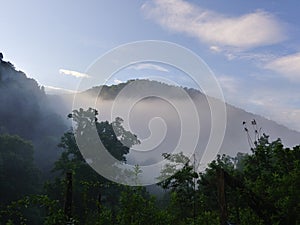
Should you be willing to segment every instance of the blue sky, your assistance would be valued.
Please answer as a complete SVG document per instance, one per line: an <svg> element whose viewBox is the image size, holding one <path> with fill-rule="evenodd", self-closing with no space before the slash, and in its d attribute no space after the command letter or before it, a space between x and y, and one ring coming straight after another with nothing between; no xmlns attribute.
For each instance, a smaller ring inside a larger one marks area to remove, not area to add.
<svg viewBox="0 0 300 225"><path fill-rule="evenodd" d="M131 1L56 1L29 1L2 1L0 11L0 23L1 27L0 46L6 60L13 62L17 68L24 71L29 77L33 77L50 91L56 88L63 90L76 90L81 79L89 79L84 77L85 72L89 65L100 56L111 49L125 43L143 40L160 40L173 42L192 50L204 60L216 75L223 89L224 95L227 102L251 112L257 113L274 120L289 127L300 131L300 24L299 3L295 0L286 1L256 0L249 1L237 0L218 1L214 0L182 1L183 0ZM179 80L184 75L169 68L168 72L160 70L158 66L141 66L129 69L130 73L123 73L111 82L123 81L133 76L145 76L156 71L158 75L170 74L170 70ZM182 85L189 85L189 81L182 79Z"/></svg>

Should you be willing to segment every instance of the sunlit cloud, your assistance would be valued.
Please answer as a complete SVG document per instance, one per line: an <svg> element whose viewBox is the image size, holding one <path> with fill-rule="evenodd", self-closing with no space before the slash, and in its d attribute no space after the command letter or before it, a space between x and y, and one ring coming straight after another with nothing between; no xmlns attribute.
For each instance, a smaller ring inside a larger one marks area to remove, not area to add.
<svg viewBox="0 0 300 225"><path fill-rule="evenodd" d="M118 79L114 79L114 84L119 84L124 82Z"/></svg>
<svg viewBox="0 0 300 225"><path fill-rule="evenodd" d="M256 47L274 44L283 41L286 37L283 25L277 18L270 13L262 10L258 10L252 13L245 14L237 17L226 15L213 11L202 8L194 4L181 0L156 0L152 1L149 1L142 5L142 10L148 18L152 19L158 23L163 27L175 32L179 32L198 39L202 42L208 43L213 46L217 46L219 45L233 48L244 49L248 49ZM214 47L210 49L215 51L220 49Z"/></svg>
<svg viewBox="0 0 300 225"><path fill-rule="evenodd" d="M222 49L218 46L212 45L214 46L210 46L210 50L213 52L218 52L216 53L222 52Z"/></svg>
<svg viewBox="0 0 300 225"><path fill-rule="evenodd" d="M82 73L75 71L63 69L60 69L59 72L61 74L73 76L79 78L90 78L90 75L83 73Z"/></svg>
<svg viewBox="0 0 300 225"><path fill-rule="evenodd" d="M155 70L163 72L169 72L169 70L161 66L155 64L149 63L137 63L139 64L135 64L128 67L127 69L142 70L148 69L149 70Z"/></svg>
<svg viewBox="0 0 300 225"><path fill-rule="evenodd" d="M289 55L277 58L272 61L271 61L265 65L265 68L273 71L278 73L292 81L300 82L300 53L296 53L296 54Z"/></svg>
<svg viewBox="0 0 300 225"><path fill-rule="evenodd" d="M71 94L77 93L77 91L63 88L51 86L46 85L44 86L45 88L45 92L48 94L62 94L66 93Z"/></svg>

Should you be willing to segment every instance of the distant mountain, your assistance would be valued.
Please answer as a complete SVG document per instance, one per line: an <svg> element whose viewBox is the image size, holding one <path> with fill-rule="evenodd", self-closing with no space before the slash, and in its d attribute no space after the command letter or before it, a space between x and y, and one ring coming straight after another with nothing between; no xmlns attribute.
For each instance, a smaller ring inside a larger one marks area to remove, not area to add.
<svg viewBox="0 0 300 225"><path fill-rule="evenodd" d="M17 71L12 63L3 60L3 55L0 53L0 134L6 133L16 135L33 142L35 149L36 157L38 164L42 169L49 170L50 166L57 157L57 145L61 136L66 129L66 125L61 118L61 116L54 112L47 95L46 95L43 87L38 85L38 83L33 79L28 78L22 71Z"/></svg>
<svg viewBox="0 0 300 225"><path fill-rule="evenodd" d="M117 116L123 117L125 127L129 129L127 122L130 124L131 131L137 135L145 144L149 144L149 137L153 138L153 142L157 141L159 144L152 149L149 154L145 154L139 150L132 150L128 157L129 162L136 163L143 165L149 165L161 159L161 153L166 152L171 152L176 146L181 134L180 128L181 124L180 120L186 120L190 124L196 123L191 116L186 97L184 93L188 94L196 107L199 118L200 126L200 130L199 141L197 145L198 150L203 153L209 138L211 126L211 122L217 122L211 120L211 113L208 102L205 95L198 90L169 85L161 82L145 80L130 80L128 82L110 86L97 86L76 95L76 99L79 99L79 104L73 107L77 108L81 107L86 108L91 107L99 109L99 119L106 120L110 120ZM227 125L224 140L219 153L225 153L234 156L239 152L249 152L250 148L242 122L247 120L250 133L254 141L254 131L250 122L255 119L258 126L262 128L262 132L270 135L271 140L281 138L284 144L288 146L293 146L300 143L300 133L292 130L275 122L258 115L254 114L228 104L226 104L227 114ZM74 95L63 95L62 97L66 107L65 111L70 111L72 107L72 103ZM177 104L183 108L183 112L179 112L173 107ZM194 136L191 133L189 140L192 144ZM141 96L141 99L130 106L131 103ZM164 123L167 128L164 134ZM214 101L222 103L218 100L210 98ZM149 97L142 97L145 93ZM165 99L158 97L163 95ZM160 139L163 134L164 136L163 140Z"/></svg>

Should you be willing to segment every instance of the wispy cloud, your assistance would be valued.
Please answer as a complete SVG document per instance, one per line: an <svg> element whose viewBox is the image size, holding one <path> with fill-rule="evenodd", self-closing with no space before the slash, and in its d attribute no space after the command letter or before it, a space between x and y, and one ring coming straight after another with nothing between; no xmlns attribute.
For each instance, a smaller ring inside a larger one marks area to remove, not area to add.
<svg viewBox="0 0 300 225"><path fill-rule="evenodd" d="M83 73L82 73L75 71L63 69L60 69L59 72L61 74L73 76L79 78L90 78L90 75Z"/></svg>
<svg viewBox="0 0 300 225"><path fill-rule="evenodd" d="M266 11L258 10L252 13L242 15L238 17L234 17L202 8L194 4L181 0L155 0L150 2L150 1L142 5L142 9L145 13L147 17L154 20L162 26L172 31L184 33L190 36L198 38L200 41L208 43L214 46L212 50L218 51L218 46L224 46L233 48L246 49L278 43L282 41L286 38L282 24L276 17Z"/></svg>
<svg viewBox="0 0 300 225"><path fill-rule="evenodd" d="M283 100L280 96L276 96L276 92L273 92L274 97L273 98L269 97L265 97L253 98L253 100L250 96L249 102L255 106L256 106L256 113L257 113L275 121L276 121L290 128L295 130L300 131L300 111L299 107L293 106L295 107L285 104L284 104Z"/></svg>
<svg viewBox="0 0 300 225"><path fill-rule="evenodd" d="M235 94L236 94L238 90L239 83L237 79L238 78L230 77L232 76L228 76L222 75L224 76L220 76L219 75L218 80L224 92L225 91L226 93Z"/></svg>
<svg viewBox="0 0 300 225"><path fill-rule="evenodd" d="M216 53L222 52L222 49L218 46L212 45L214 46L210 46L210 50L213 52L218 52Z"/></svg>
<svg viewBox="0 0 300 225"><path fill-rule="evenodd" d="M228 48L224 47L223 48L214 45L209 47L210 51L214 53L222 53L229 61L237 59L247 60L250 61L254 61L260 63L265 63L275 59L277 56L268 52L261 52L244 50Z"/></svg>
<svg viewBox="0 0 300 225"><path fill-rule="evenodd" d="M169 72L169 70L161 66L155 64L149 63L137 63L139 64L135 64L128 67L127 69L142 70L148 69L149 70L155 70L163 72Z"/></svg>
<svg viewBox="0 0 300 225"><path fill-rule="evenodd" d="M293 85L292 87L286 88L286 86L282 86L280 91L278 91L278 86L271 85L265 85L264 82L269 84L269 80L260 81L264 84L258 85L255 83L250 82L240 77L227 75L219 75L217 77L220 84L223 90L224 96L227 102L233 105L246 110L250 112L258 114L275 121L286 126L295 130L300 131L300 110L299 106L300 92L297 92L297 85ZM294 95L291 98L291 93ZM281 85L287 85L286 83Z"/></svg>
<svg viewBox="0 0 300 225"><path fill-rule="evenodd" d="M69 94L73 93L77 93L77 91L63 88L51 86L44 85L46 86L44 86L45 88L46 93L51 94L56 94L69 93Z"/></svg>
<svg viewBox="0 0 300 225"><path fill-rule="evenodd" d="M292 81L300 82L300 52L295 54L283 56L284 57L279 57L271 61L265 65L265 68L276 72L287 78Z"/></svg>

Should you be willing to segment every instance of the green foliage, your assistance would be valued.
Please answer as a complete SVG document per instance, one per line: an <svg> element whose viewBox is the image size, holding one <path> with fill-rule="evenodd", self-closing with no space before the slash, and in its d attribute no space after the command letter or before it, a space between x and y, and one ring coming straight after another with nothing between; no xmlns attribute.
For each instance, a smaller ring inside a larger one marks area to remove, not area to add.
<svg viewBox="0 0 300 225"><path fill-rule="evenodd" d="M217 171L219 168L223 169L235 177L237 172L234 168L235 159L229 156L225 155L217 155L216 159L209 163L207 168L204 172L200 173L200 178L197 182L199 186L198 189L202 196L202 202L205 209L210 210L219 210L218 199L218 194L217 192L218 188ZM229 186L226 190L226 195L231 197L226 200L232 199L234 200L233 205L235 205L237 200L239 199L238 194L235 190L231 190ZM228 201L229 205L232 203Z"/></svg>
<svg viewBox="0 0 300 225"><path fill-rule="evenodd" d="M73 193L74 199L74 211L81 222L88 221L90 216L89 212L93 211L97 211L99 203L98 196L101 195L101 204L112 209L111 213L114 214L116 209L115 207L123 187L110 181L103 177L93 170L83 157L77 145L75 137L77 135L87 135L83 137L90 138L90 132L96 127L98 135L105 148L117 159L124 162L126 161L125 155L128 153L131 146L140 143L136 136L125 130L122 125L123 120L120 118L116 118L116 120L111 123L106 121L102 122L98 122L97 118L98 112L95 110L90 108L86 110L81 109L75 110L68 117L73 119L77 126L76 130L74 132L70 131L65 133L61 140L59 146L63 151L60 158L55 164L54 171L58 171L61 175L54 183L46 185L49 195L56 199L63 201L64 193L64 174L69 171L72 171L73 175L73 186L75 187ZM138 166L135 172L139 173ZM108 167L113 165L107 165Z"/></svg>
<svg viewBox="0 0 300 225"><path fill-rule="evenodd" d="M129 153L130 147L134 145L141 143L137 138L137 136L126 130L124 128L122 125L123 121L122 119L118 117L111 124L107 121L98 122L97 115L98 115L98 111L94 109L90 108L88 110L84 110L81 108L78 110L73 110L72 114L69 114L68 117L73 119L77 126L75 132L74 132L77 137L86 140L86 142L93 142L97 144L98 142L92 138L94 137L93 133L95 127L98 134L97 140L100 137L101 142L105 148L113 157L120 161L126 161L125 155Z"/></svg>
<svg viewBox="0 0 300 225"><path fill-rule="evenodd" d="M191 188L192 190L194 187L194 179L198 178L198 174L194 171L194 167L190 163L190 161L182 152L178 154L169 155L171 154L163 154L164 158L170 161L170 163L166 164L164 168L162 169L160 177L157 179L162 181L158 184L160 185L165 189L172 189L173 191L182 192L189 192Z"/></svg>
<svg viewBox="0 0 300 225"><path fill-rule="evenodd" d="M300 210L300 189L299 191L300 183L299 184L300 176L300 147L297 146L292 149L288 148L284 148L280 140L279 139L270 143L267 135L264 135L255 143L255 147L252 154L246 157L244 162L245 166L244 173L246 185L256 194L260 196L265 202L269 202L275 210L271 211L264 208L260 210L267 215L266 216L270 217L272 223L279 222L279 224L296 224L300 222L300 218L299 214Z"/></svg>
<svg viewBox="0 0 300 225"><path fill-rule="evenodd" d="M155 224L156 220L155 215L156 214L155 199L146 195L144 188L127 188L121 193L119 207L119 211L117 216L117 220L118 224L123 225L131 224L134 225L150 225Z"/></svg>
<svg viewBox="0 0 300 225"><path fill-rule="evenodd" d="M63 212L60 207L57 200L51 200L48 196L44 195L32 195L30 196L25 196L25 197L13 202L8 205L3 209L2 209L0 213L1 221L6 224L12 224L16 225L18 224L23 225L28 224L32 224L32 221L28 221L28 219L24 217L24 210L36 206L44 209L44 213L39 215L44 218L43 225L64 225L66 220L65 219Z"/></svg>
<svg viewBox="0 0 300 225"><path fill-rule="evenodd" d="M105 206L101 206L101 207L100 211L91 211L88 215L86 220L85 225L112 225L113 223L113 214L111 209Z"/></svg>
<svg viewBox="0 0 300 225"><path fill-rule="evenodd" d="M266 135L256 136L252 153L248 155L239 153L234 157L219 155L209 164L206 170L200 173L194 168L194 164L183 153L175 154L163 154L164 158L170 162L162 169L158 185L166 191L162 199L157 199L149 194L145 187L131 187L119 185L108 180L96 173L83 158L76 143L76 135L84 135L81 131L89 132L96 126L97 134L103 140L103 144L114 157L121 161L126 162L126 155L132 145L139 143L137 137L124 129L122 125L122 119L118 118L112 122L97 122L97 111L92 109L85 110L79 109L69 115L77 124L77 130L64 133L59 146L62 150L61 156L55 164L54 170L57 175L56 181L44 184L47 195L28 195L36 186L38 172L33 163L33 148L31 144L16 136L0 135L0 177L1 199L0 222L7 225L24 224L35 224L54 225L67 224L63 209L65 193L65 172L73 171L73 213L72 224L95 225L153 225L191 225L202 224L215 225L220 224L220 207L218 193L220 182L219 171L224 171L225 193L228 220L240 225L256 224L261 225L271 224L286 225L296 225L300 223L299 213L300 209L300 145L293 148L285 148L279 139L271 143ZM139 175L143 172L137 164L132 171L126 171L126 176L134 180L135 184L139 186ZM10 176L17 171L21 174L22 178ZM8 195L10 188L15 188L16 192ZM15 187L16 182L23 188ZM158 203L164 200L164 204Z"/></svg>
<svg viewBox="0 0 300 225"><path fill-rule="evenodd" d="M170 202L169 211L174 213L174 219L178 221L178 219L183 219L189 217L193 215L193 208L196 204L196 194L195 190L196 180L198 177L198 175L190 161L182 152L178 154L163 154L163 157L169 161L162 170L159 178L158 179L162 181L159 184L162 188L171 190L171 195Z"/></svg>
<svg viewBox="0 0 300 225"><path fill-rule="evenodd" d="M21 198L25 195L35 193L39 190L39 172L34 163L33 154L33 147L31 143L17 136L4 135L0 135L0 197L1 201L0 204L7 204L10 202Z"/></svg>
<svg viewBox="0 0 300 225"><path fill-rule="evenodd" d="M203 211L205 212L201 212L195 219L195 220L192 218L188 218L187 221L183 224L188 225L199 225L197 224L206 225L218 225L220 224L219 219L219 214L213 211Z"/></svg>
<svg viewBox="0 0 300 225"><path fill-rule="evenodd" d="M284 148L280 140L269 142L268 136L264 135L260 136L257 135L251 155L238 153L235 158L224 155L218 157L210 163L205 171L199 174L199 177L194 175L193 167L188 159L181 155L172 155L166 154L163 156L171 162L162 170L161 178L167 178L159 183L162 187L171 191L168 209L174 216L173 224L219 224L218 219L220 207L218 201L218 187L219 183L218 179L217 171L221 169L225 171L225 192L228 216L228 220L241 224L299 224L300 200L299 184L300 176L299 178L300 153L299 146L292 148ZM193 190L193 182L197 181L197 188ZM195 204L191 204L194 198ZM194 209L196 212L191 214Z"/></svg>

